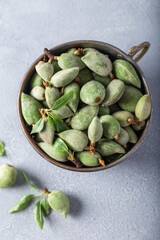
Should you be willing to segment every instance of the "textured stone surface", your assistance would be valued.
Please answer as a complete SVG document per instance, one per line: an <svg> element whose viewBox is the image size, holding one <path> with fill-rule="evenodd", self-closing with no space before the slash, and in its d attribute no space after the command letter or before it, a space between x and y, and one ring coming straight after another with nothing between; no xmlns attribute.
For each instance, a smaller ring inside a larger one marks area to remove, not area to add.
<svg viewBox="0 0 160 240"><path fill-rule="evenodd" d="M11 189L0 189L0 240L40 239L73 240L159 240L160 236L160 196L159 123L160 112L159 81L160 44L159 40L160 30L159 25L160 5L158 0L153 1L149 0L122 1L96 0L88 1L60 0L49 1L39 0L35 1L27 0L4 1L0 0L0 27L1 31L0 38L0 66L1 80L0 95L1 99L0 104L0 139L5 143L6 155L0 158L1 164L9 162L20 170L24 170L29 177L42 188L46 185L50 190L59 189L68 194L71 204L70 215L65 219L53 212L46 221L42 232L34 222L33 213L33 206L20 213L9 215L7 210L24 194L33 193L29 186L24 183L19 173L17 182ZM149 131L145 140L136 152L126 161L115 167L101 172L87 173L77 173L64 170L52 165L37 154L25 137L20 127L17 110L17 104L18 92L25 72L33 61L42 53L44 47L50 48L64 42L79 39L94 39L110 43L120 48L126 52L130 47L145 41L151 41L151 47L149 51L139 64L145 74L151 91L154 108L153 117Z"/></svg>

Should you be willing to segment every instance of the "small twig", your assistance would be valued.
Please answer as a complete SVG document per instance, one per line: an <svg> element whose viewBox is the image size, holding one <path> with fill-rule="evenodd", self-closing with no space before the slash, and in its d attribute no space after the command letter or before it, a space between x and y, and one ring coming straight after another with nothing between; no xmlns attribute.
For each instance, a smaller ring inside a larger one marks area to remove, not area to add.
<svg viewBox="0 0 160 240"><path fill-rule="evenodd" d="M44 51L46 55L49 59L49 61L56 60L57 58L57 56L54 56L51 52L51 51L46 48L44 48Z"/></svg>
<svg viewBox="0 0 160 240"><path fill-rule="evenodd" d="M128 122L133 125L136 124L135 120L134 120L130 118L129 117Z"/></svg>
<svg viewBox="0 0 160 240"><path fill-rule="evenodd" d="M50 193L46 187L45 186L43 193L47 194L48 195Z"/></svg>
<svg viewBox="0 0 160 240"><path fill-rule="evenodd" d="M90 142L90 146L85 147L85 150L89 151L91 154L95 155L95 143Z"/></svg>
<svg viewBox="0 0 160 240"><path fill-rule="evenodd" d="M102 165L103 167L107 166L105 164L105 161L101 159L98 159L98 160L101 166Z"/></svg>
<svg viewBox="0 0 160 240"><path fill-rule="evenodd" d="M83 48L78 48L78 49L74 51L74 54L81 57L82 56L84 55L83 50Z"/></svg>
<svg viewBox="0 0 160 240"><path fill-rule="evenodd" d="M81 78L77 77L72 81L79 84L80 83L80 79Z"/></svg>
<svg viewBox="0 0 160 240"><path fill-rule="evenodd" d="M44 108L40 109L39 110L39 111L41 115L43 118L47 118L47 116Z"/></svg>
<svg viewBox="0 0 160 240"><path fill-rule="evenodd" d="M74 157L72 156L73 157L69 156L68 155L68 160L72 162L76 165L77 168L80 168L84 165Z"/></svg>
<svg viewBox="0 0 160 240"><path fill-rule="evenodd" d="M43 62L47 62L46 54L45 56L44 54L43 61Z"/></svg>
<svg viewBox="0 0 160 240"><path fill-rule="evenodd" d="M115 77L113 73L110 73L109 76L111 80L115 79Z"/></svg>
<svg viewBox="0 0 160 240"><path fill-rule="evenodd" d="M119 141L119 136L116 136L115 139L117 141Z"/></svg>
<svg viewBox="0 0 160 240"><path fill-rule="evenodd" d="M49 86L49 82L47 82L43 80L43 85L44 87L48 87Z"/></svg>
<svg viewBox="0 0 160 240"><path fill-rule="evenodd" d="M63 95L64 91L64 87L65 89L64 85L61 89L61 92Z"/></svg>

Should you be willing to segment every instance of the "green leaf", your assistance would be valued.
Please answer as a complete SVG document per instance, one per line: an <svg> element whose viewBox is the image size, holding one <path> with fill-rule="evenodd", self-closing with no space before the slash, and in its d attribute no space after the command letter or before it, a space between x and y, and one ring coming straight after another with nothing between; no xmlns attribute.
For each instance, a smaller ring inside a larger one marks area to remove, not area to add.
<svg viewBox="0 0 160 240"><path fill-rule="evenodd" d="M53 148L57 151L64 151L68 152L68 147L64 141L60 138L57 138L53 146Z"/></svg>
<svg viewBox="0 0 160 240"><path fill-rule="evenodd" d="M36 222L40 228L41 230L43 227L44 222L43 217L42 210L40 200L35 204L34 213L34 218Z"/></svg>
<svg viewBox="0 0 160 240"><path fill-rule="evenodd" d="M0 155L1 157L4 153L4 145L1 141L0 143Z"/></svg>
<svg viewBox="0 0 160 240"><path fill-rule="evenodd" d="M43 129L44 125L44 119L42 118L40 119L39 119L35 125L34 125L30 134L37 133L41 131Z"/></svg>
<svg viewBox="0 0 160 240"><path fill-rule="evenodd" d="M37 190L37 187L30 183L26 175L22 170L21 173L21 174L23 178L33 189Z"/></svg>
<svg viewBox="0 0 160 240"><path fill-rule="evenodd" d="M71 91L66 94L62 96L62 97L55 101L55 103L54 103L52 108L50 109L55 110L57 110L64 106L65 105L72 99L73 95L73 91Z"/></svg>
<svg viewBox="0 0 160 240"><path fill-rule="evenodd" d="M49 204L47 200L48 199L43 199L41 203L41 206L43 214L45 217L49 215L50 211L50 209L51 209Z"/></svg>
<svg viewBox="0 0 160 240"><path fill-rule="evenodd" d="M30 201L34 199L35 197L36 196L32 194L30 195L25 195L12 207L9 211L9 213L13 213L19 211L20 211L27 207L27 205L29 202Z"/></svg>
<svg viewBox="0 0 160 240"><path fill-rule="evenodd" d="M56 130L54 125L53 120L49 115L48 117L48 121L49 123L51 128L55 131Z"/></svg>
<svg viewBox="0 0 160 240"><path fill-rule="evenodd" d="M55 126L57 132L61 132L69 129L67 126L60 117L53 113L48 113L51 118L52 118L54 126Z"/></svg>

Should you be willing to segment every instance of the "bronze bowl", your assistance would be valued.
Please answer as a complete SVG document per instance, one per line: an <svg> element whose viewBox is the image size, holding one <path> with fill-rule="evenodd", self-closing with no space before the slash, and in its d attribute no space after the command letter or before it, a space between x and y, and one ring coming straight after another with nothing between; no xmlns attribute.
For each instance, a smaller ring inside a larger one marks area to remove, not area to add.
<svg viewBox="0 0 160 240"><path fill-rule="evenodd" d="M145 128L139 133L139 138L138 142L134 145L129 146L128 152L119 159L106 165L106 167L101 166L95 167L87 167L77 168L72 165L73 164L68 161L64 163L59 162L51 158L39 148L34 139L30 134L29 130L22 115L21 106L21 102L20 98L22 92L29 93L29 83L31 78L35 71L35 66L39 61L43 59L44 54L35 60L35 61L30 67L26 73L22 81L22 84L20 88L18 99L18 110L21 126L27 138L36 151L44 158L53 164L62 168L69 170L83 172L89 172L103 170L116 165L126 159L139 147L143 140L147 132L150 122L151 116L147 119ZM123 51L118 48L107 43L96 41L80 40L82 41L75 41L64 43L53 48L51 50L52 53L57 56L71 48L95 48L103 53L108 54L112 61L118 58L126 60L130 62L135 68L141 80L142 84L142 89L143 93L150 94L146 81L144 74L140 68L137 63L143 56L146 53L150 46L150 42L144 42L138 45L133 47L128 50L129 54L124 53ZM134 54L136 56L133 60Z"/></svg>

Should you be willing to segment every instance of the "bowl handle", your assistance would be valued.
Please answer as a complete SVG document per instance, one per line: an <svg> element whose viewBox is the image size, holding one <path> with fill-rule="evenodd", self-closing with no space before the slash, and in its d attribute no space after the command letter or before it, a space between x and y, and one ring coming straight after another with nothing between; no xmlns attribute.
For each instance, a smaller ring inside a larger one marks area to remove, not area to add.
<svg viewBox="0 0 160 240"><path fill-rule="evenodd" d="M148 42L143 42L137 46L135 46L131 47L128 51L129 54L127 54L136 62L138 62L145 54L148 50L150 46L150 43ZM137 53L137 56L133 59L133 58Z"/></svg>

